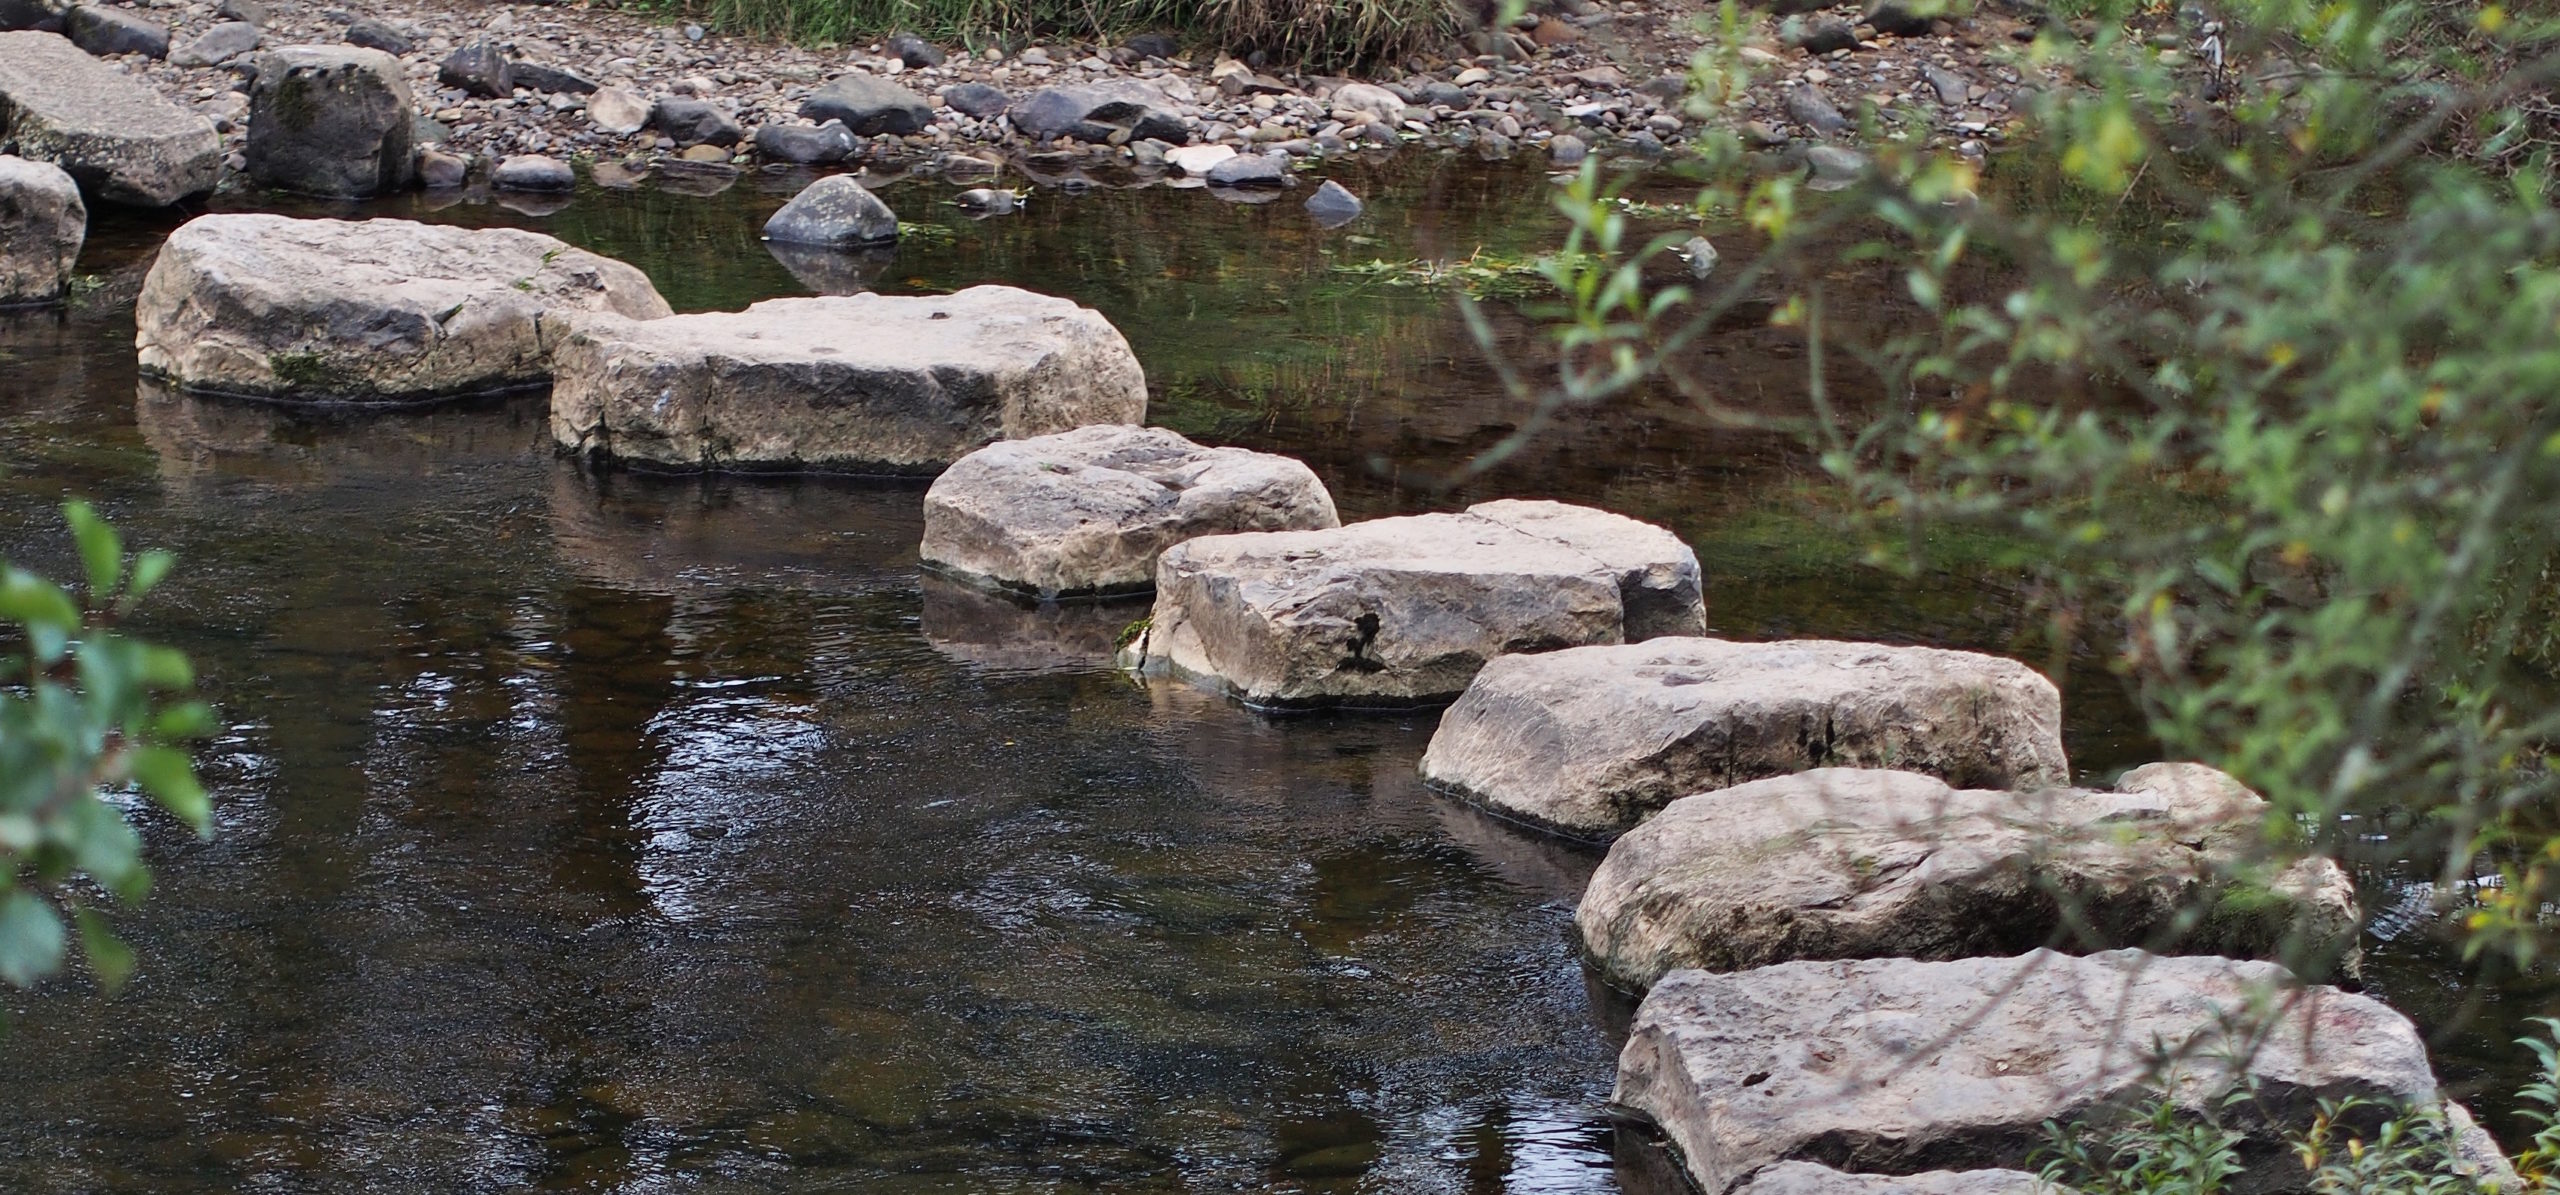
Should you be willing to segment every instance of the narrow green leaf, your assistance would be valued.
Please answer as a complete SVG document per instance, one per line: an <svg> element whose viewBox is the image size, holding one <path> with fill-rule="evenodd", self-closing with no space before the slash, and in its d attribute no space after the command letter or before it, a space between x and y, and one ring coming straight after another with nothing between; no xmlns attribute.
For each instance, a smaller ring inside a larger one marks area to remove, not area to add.
<svg viewBox="0 0 2560 1195"><path fill-rule="evenodd" d="M115 935L106 918L94 910L81 908L74 911L74 918L89 967L99 986L110 994L116 992L131 975L137 963L132 948Z"/></svg>
<svg viewBox="0 0 2560 1195"><path fill-rule="evenodd" d="M120 538L88 502L74 499L64 505L64 513L71 526L88 578L88 597L92 606L103 606L114 594L123 577L123 551Z"/></svg>
<svg viewBox="0 0 2560 1195"><path fill-rule="evenodd" d="M136 556L131 579L125 594L125 602L137 602L154 589L167 575L175 563L175 556L170 552L155 549L142 552Z"/></svg>
<svg viewBox="0 0 2560 1195"><path fill-rule="evenodd" d="M155 745L137 749L131 755L131 772L143 790L164 808L197 831L200 837L211 837L209 798L194 773L191 759L185 752L172 747Z"/></svg>

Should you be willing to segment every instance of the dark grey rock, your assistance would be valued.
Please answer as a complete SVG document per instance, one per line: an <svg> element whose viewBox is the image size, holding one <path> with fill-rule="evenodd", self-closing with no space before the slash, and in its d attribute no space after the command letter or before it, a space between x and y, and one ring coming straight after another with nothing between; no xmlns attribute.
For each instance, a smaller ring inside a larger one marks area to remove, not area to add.
<svg viewBox="0 0 2560 1195"><path fill-rule="evenodd" d="M1935 92L1942 104L1951 107L1959 107L1966 103L1969 95L1969 87L1965 80L1951 71L1934 64L1929 64L1922 67L1923 78Z"/></svg>
<svg viewBox="0 0 2560 1195"><path fill-rule="evenodd" d="M406 55L415 48L411 37L384 21L372 18L366 18L351 22L342 37L347 43L396 55Z"/></svg>
<svg viewBox="0 0 2560 1195"><path fill-rule="evenodd" d="M1288 160L1284 154L1270 153L1266 154L1242 154L1219 163L1210 169L1205 178L1211 187L1247 188L1280 188L1289 184Z"/></svg>
<svg viewBox="0 0 2560 1195"><path fill-rule="evenodd" d="M743 130L732 116L709 101L678 97L658 99L652 110L650 124L683 146L706 144L725 147L735 146L743 140Z"/></svg>
<svg viewBox="0 0 2560 1195"><path fill-rule="evenodd" d="M1828 54L1838 50L1855 48L1858 43L1854 28L1845 21L1835 18L1819 18L1808 23L1790 19L1782 28L1780 38L1782 44L1816 55Z"/></svg>
<svg viewBox="0 0 2560 1195"><path fill-rule="evenodd" d="M1125 133L1120 142L1153 138L1174 145L1189 144L1190 130L1171 100L1153 87L1131 79L1112 82L1051 87L1033 93L1011 109L1009 115L1017 129L1038 142L1063 137L1090 142L1111 142L1115 134Z"/></svg>
<svg viewBox="0 0 2560 1195"><path fill-rule="evenodd" d="M271 22L266 6L258 0L221 0L216 9L217 15L227 20L243 21L263 27Z"/></svg>
<svg viewBox="0 0 2560 1195"><path fill-rule="evenodd" d="M1635 90L1640 93L1664 99L1679 99L1686 95L1690 81L1686 73L1665 73L1638 85Z"/></svg>
<svg viewBox="0 0 2560 1195"><path fill-rule="evenodd" d="M1551 159L1556 165L1565 166L1579 165L1588 154L1588 146L1579 138L1568 134L1555 137L1547 144Z"/></svg>
<svg viewBox="0 0 2560 1195"><path fill-rule="evenodd" d="M970 117L988 119L1004 114L1011 105L1010 97L1001 89L988 84L969 82L954 85L941 92L941 97L948 106Z"/></svg>
<svg viewBox="0 0 2560 1195"><path fill-rule="evenodd" d="M854 138L841 122L830 121L820 125L773 123L759 126L754 141L757 151L767 159L798 164L822 165L840 162L850 156L854 147Z"/></svg>
<svg viewBox="0 0 2560 1195"><path fill-rule="evenodd" d="M911 33L897 33L885 40L884 49L887 55L899 59L907 68L916 69L942 66L947 57L945 52L924 39Z"/></svg>
<svg viewBox="0 0 2560 1195"><path fill-rule="evenodd" d="M1829 0L1768 0L1766 6L1769 12L1781 18L1808 14L1819 12L1831 6Z"/></svg>
<svg viewBox="0 0 2560 1195"><path fill-rule="evenodd" d="M75 45L90 54L102 57L136 52L155 58L165 58L169 54L170 38L168 27L128 10L97 5L83 5L69 11L64 22L64 32Z"/></svg>
<svg viewBox="0 0 2560 1195"><path fill-rule="evenodd" d="M438 78L440 83L483 98L507 98L513 94L512 64L491 44L484 41L465 46L456 50L439 65Z"/></svg>
<svg viewBox="0 0 2560 1195"><path fill-rule="evenodd" d="M1464 110L1474 106L1473 97L1463 88L1448 82L1435 80L1425 85L1417 98L1426 105L1445 106L1455 110Z"/></svg>
<svg viewBox="0 0 2560 1195"><path fill-rule="evenodd" d="M184 67L203 67L212 66L257 49L262 37L259 27L244 21L232 21L214 25L186 44L171 51L169 59L173 64Z"/></svg>
<svg viewBox="0 0 2560 1195"><path fill-rule="evenodd" d="M899 234L896 215L886 204L852 178L840 175L814 181L771 217L762 230L766 240L779 243L844 248L893 242Z"/></svg>
<svg viewBox="0 0 2560 1195"><path fill-rule="evenodd" d="M1336 181L1326 180L1306 202L1305 208L1320 226L1329 229L1346 224L1359 217L1364 209L1364 203L1355 195Z"/></svg>
<svg viewBox="0 0 2560 1195"><path fill-rule="evenodd" d="M1177 40L1169 35L1161 33L1146 33L1129 38L1122 46L1142 57L1173 58L1180 54L1181 47Z"/></svg>
<svg viewBox="0 0 2560 1195"><path fill-rule="evenodd" d="M507 158L498 165L491 175L491 182L500 189L550 192L571 191L575 185L575 173L568 164L548 157L536 155L520 155Z"/></svg>
<svg viewBox="0 0 2560 1195"><path fill-rule="evenodd" d="M70 0L0 0L0 31L25 31L62 32L70 6Z"/></svg>
<svg viewBox="0 0 2560 1195"><path fill-rule="evenodd" d="M833 79L801 105L800 116L812 122L841 121L854 136L903 135L920 131L932 125L932 112L926 101L902 86L865 74L846 74Z"/></svg>
<svg viewBox="0 0 2560 1195"><path fill-rule="evenodd" d="M293 46L260 54L251 88L246 156L248 173L262 185L304 194L361 198L407 189L414 176L412 98L400 60L386 53L354 46Z"/></svg>
<svg viewBox="0 0 2560 1195"><path fill-rule="evenodd" d="M1913 5L1902 0L1878 0L1865 11L1864 20L1880 33L1897 37L1917 37L1928 36L1934 32L1934 17L1917 12Z"/></svg>
<svg viewBox="0 0 2560 1195"><path fill-rule="evenodd" d="M1627 147L1639 155L1649 157L1658 157L1667 152L1667 146L1656 134L1649 130L1637 132L1627 139Z"/></svg>
<svg viewBox="0 0 2560 1195"><path fill-rule="evenodd" d="M510 65L511 82L516 86L547 93L587 95L598 90L598 84L570 70L552 66L516 61Z"/></svg>
<svg viewBox="0 0 2560 1195"><path fill-rule="evenodd" d="M1848 130L1852 125L1815 85L1790 87L1783 95L1783 107L1788 117L1820 134L1836 134Z"/></svg>

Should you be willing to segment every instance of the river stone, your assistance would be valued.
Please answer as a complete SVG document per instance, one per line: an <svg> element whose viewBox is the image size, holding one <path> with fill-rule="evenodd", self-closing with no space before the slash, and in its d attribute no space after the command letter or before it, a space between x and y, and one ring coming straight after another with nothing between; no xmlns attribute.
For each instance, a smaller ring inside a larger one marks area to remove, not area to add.
<svg viewBox="0 0 2560 1195"><path fill-rule="evenodd" d="M72 0L0 0L0 31L39 31L57 33L62 32Z"/></svg>
<svg viewBox="0 0 2560 1195"><path fill-rule="evenodd" d="M973 82L964 82L945 89L939 94L949 107L968 116L980 119L991 119L1005 113L1010 107L1010 97L1001 89L988 84Z"/></svg>
<svg viewBox="0 0 2560 1195"><path fill-rule="evenodd" d="M641 97L623 88L608 86L599 89L589 97L586 110L590 120L603 132L618 134L634 133L645 127L654 112L654 106Z"/></svg>
<svg viewBox="0 0 2560 1195"><path fill-rule="evenodd" d="M428 148L419 153L416 167L419 183L429 189L446 189L462 187L467 184L472 160L466 156Z"/></svg>
<svg viewBox="0 0 2560 1195"><path fill-rule="evenodd" d="M754 144L759 154L771 160L797 164L823 165L839 162L850 156L854 148L854 138L842 123L831 121L821 125L776 122L762 125L756 131Z"/></svg>
<svg viewBox="0 0 2560 1195"><path fill-rule="evenodd" d="M1269 189L1284 187L1289 183L1289 160L1286 154L1275 151L1262 154L1241 154L1222 160L1209 169L1205 177L1208 185L1216 187Z"/></svg>
<svg viewBox="0 0 2560 1195"><path fill-rule="evenodd" d="M515 60L510 65L511 82L516 86L551 94L589 95L598 90L598 85L580 74L564 68Z"/></svg>
<svg viewBox="0 0 2560 1195"><path fill-rule="evenodd" d="M1818 134L1829 135L1846 132L1852 124L1816 86L1808 84L1788 88L1782 96L1782 106L1787 116Z"/></svg>
<svg viewBox="0 0 2560 1195"><path fill-rule="evenodd" d="M2375 1000L2325 987L2298 988L2278 965L2204 957L2164 958L2128 949L2077 958L2042 950L2021 957L1934 962L1883 960L1791 963L1736 973L1675 971L1641 1005L1620 1058L1613 1102L1650 1117L1667 1132L1704 1195L1724 1195L1784 1161L1811 1161L1849 1172L1901 1173L1942 1167L2023 1167L2048 1141L2043 1124L2148 1099L2162 1049L2174 1059L2165 1088L2177 1106L2215 1111L2246 1138L2240 1156L2257 1170L2234 1181L2231 1190L2267 1190L2300 1166L2279 1137L2307 1126L2319 1100L2357 1096L2425 1107L2443 1105L2420 1036L2405 1018ZM2259 1098L2225 1105L2243 1067ZM2264 1039L2232 1033L2226 1016L2244 1016ZM2269 995L2279 1000L2263 1017L2246 1014Z"/></svg>
<svg viewBox="0 0 2560 1195"><path fill-rule="evenodd" d="M993 440L1050 434L1086 424L1137 422L1145 417L1146 391L1142 369L1119 332L1099 314L1061 299L1003 286L977 286L947 296L889 297L874 294L769 300L739 313L698 314L645 322L589 317L560 346L551 418L557 443L581 453L673 467L821 469L907 473L934 472Z"/></svg>
<svg viewBox="0 0 2560 1195"><path fill-rule="evenodd" d="M1576 837L1603 838L1625 831L1678 797L1824 766L1893 767L1935 775L1967 787L2030 788L2068 783L2059 693L2050 681L2016 661L1963 651L1816 640L1746 643L1703 638L1658 638L1640 644L1580 648L1493 660L1442 719L1420 766L1426 781L1502 814Z"/></svg>
<svg viewBox="0 0 2560 1195"><path fill-rule="evenodd" d="M709 101L677 97L658 99L652 110L649 122L681 146L708 145L728 148L739 144L745 135L738 122L727 112Z"/></svg>
<svg viewBox="0 0 2560 1195"><path fill-rule="evenodd" d="M1357 523L1336 530L1253 533L1200 538L1173 547L1160 558L1152 626L1133 646L1130 662L1144 672L1193 680L1259 707L1351 706L1398 707L1444 701L1460 692L1486 662L1498 655L1701 632L1704 622L1701 572L1692 551L1667 531L1608 512L1551 502L1506 500L1475 505L1463 513L1408 516Z"/></svg>
<svg viewBox="0 0 2560 1195"><path fill-rule="evenodd" d="M491 183L501 190L544 192L566 192L574 189L576 180L573 168L564 162L542 155L518 155L505 158L491 172Z"/></svg>
<svg viewBox="0 0 2560 1195"><path fill-rule="evenodd" d="M921 557L926 565L964 580L1041 598L1130 594L1152 590L1157 559L1168 546L1201 536L1236 532L1334 528L1340 525L1330 494L1313 472L1295 459L1229 447L1205 448L1172 431L1126 425L1098 425L1050 435L998 442L961 458L926 492Z"/></svg>
<svg viewBox="0 0 2560 1195"><path fill-rule="evenodd" d="M484 98L507 99L513 94L512 64L494 45L484 41L456 48L439 66L438 79L441 84L459 89L470 95Z"/></svg>
<svg viewBox="0 0 2560 1195"><path fill-rule="evenodd" d="M164 100L148 83L97 61L56 34L37 32L0 33L0 151L61 166L93 200L141 206L162 206L211 190L224 169L221 142L210 120Z"/></svg>
<svg viewBox="0 0 2560 1195"><path fill-rule="evenodd" d="M1576 911L1585 946L1606 981L1640 991L1670 971L1687 968L1727 971L1807 959L1898 957L1932 959L2009 954L2051 943L2069 922L2075 951L2139 945L2158 951L2348 961L2358 923L2352 883L2326 858L2305 859L2276 875L2256 863L2267 805L2226 777L2197 765L2178 766L2205 775L2162 786L2157 766L2134 773L2125 792L1956 790L1935 777L1900 771L1824 768L1683 798L1615 842ZM2200 912L2201 923L2181 931L2181 916Z"/></svg>
<svg viewBox="0 0 2560 1195"><path fill-rule="evenodd" d="M140 54L154 58L164 58L169 54L170 36L168 27L129 10L98 4L82 4L68 11L64 23L64 33L76 47L92 55L101 57L125 54Z"/></svg>
<svg viewBox="0 0 2560 1195"><path fill-rule="evenodd" d="M86 210L74 181L56 165L0 155L0 306L51 302L61 298L70 281L86 229Z"/></svg>
<svg viewBox="0 0 2560 1195"><path fill-rule="evenodd" d="M1766 1167L1738 1189L1738 1195L2068 1195L2067 1190L2022 1170L1929 1171L1910 1175L1849 1174L1813 1162L1789 1161Z"/></svg>
<svg viewBox="0 0 2560 1195"><path fill-rule="evenodd" d="M902 86L865 74L850 73L832 79L802 104L799 115L814 124L840 120L854 136L904 135L923 131L933 123L931 108L925 100Z"/></svg>
<svg viewBox="0 0 2560 1195"><path fill-rule="evenodd" d="M888 205L849 176L837 175L817 179L776 212L763 227L764 239L777 243L843 248L892 242L898 237L898 219Z"/></svg>
<svg viewBox="0 0 2560 1195"><path fill-rule="evenodd" d="M1238 156L1236 150L1231 146L1213 143L1178 147L1164 152L1166 163L1186 176L1204 176L1221 163Z"/></svg>
<svg viewBox="0 0 2560 1195"><path fill-rule="evenodd" d="M640 271L534 232L505 228L472 229L381 219L353 222L244 214L202 216L171 233L144 281L135 311L142 372L197 390L298 399L379 402L455 396L541 383L550 375L550 352L571 314L601 311L645 320L669 313L667 305Z"/></svg>
<svg viewBox="0 0 2560 1195"><path fill-rule="evenodd" d="M409 54L415 46L412 39L397 28L384 21L373 18L361 18L349 24L343 35L343 40L349 44L380 51L397 56Z"/></svg>
<svg viewBox="0 0 2560 1195"><path fill-rule="evenodd" d="M1334 112L1349 112L1367 116L1373 120L1390 124L1400 123L1404 118L1406 102L1393 91L1379 85L1355 82L1345 84L1334 91L1328 101Z"/></svg>
<svg viewBox="0 0 2560 1195"><path fill-rule="evenodd" d="M244 21L231 21L214 25L185 45L172 50L168 58L172 64L183 67L205 67L212 66L257 49L263 37L257 25Z"/></svg>
<svg viewBox="0 0 2560 1195"><path fill-rule="evenodd" d="M899 59L903 66L912 69L939 67L946 61L947 56L945 52L924 39L911 33L895 33L884 42L884 52L890 57Z"/></svg>
<svg viewBox="0 0 2560 1195"><path fill-rule="evenodd" d="M299 193L335 197L369 197L408 188L413 179L412 98L400 60L384 52L344 45L285 47L259 55L251 87L246 158L249 174L266 186Z"/></svg>
<svg viewBox="0 0 2560 1195"><path fill-rule="evenodd" d="M1364 204L1358 197L1336 181L1326 180L1307 201L1305 207L1318 224L1327 229L1336 228L1349 223L1360 215L1364 209Z"/></svg>
<svg viewBox="0 0 2560 1195"><path fill-rule="evenodd" d="M1011 107L1008 116L1016 128L1037 142L1062 137L1089 142L1107 142L1120 133L1130 142L1153 138L1176 146L1188 143L1192 136L1175 103L1154 86L1131 78L1121 80L1041 88Z"/></svg>

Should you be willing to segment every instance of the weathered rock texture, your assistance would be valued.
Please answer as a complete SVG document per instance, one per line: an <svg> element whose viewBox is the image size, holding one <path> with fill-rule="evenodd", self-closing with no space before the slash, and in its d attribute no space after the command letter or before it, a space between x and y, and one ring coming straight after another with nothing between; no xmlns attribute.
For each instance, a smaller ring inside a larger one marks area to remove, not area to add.
<svg viewBox="0 0 2560 1195"><path fill-rule="evenodd" d="M159 207L211 189L220 179L224 161L219 137L209 119L170 103L145 82L102 63L57 34L41 32L0 32L0 151L60 165L93 199L118 204Z"/></svg>
<svg viewBox="0 0 2560 1195"><path fill-rule="evenodd" d="M1158 595L1149 629L1133 647L1133 663L1146 672L1190 678L1258 706L1410 705L1452 698L1496 655L1699 633L1704 626L1703 581L1694 553L1668 531L1603 511L1551 502L1507 500L1480 504L1462 513L1385 518L1327 531L1273 532L1199 538L1164 552L1157 571Z"/></svg>
<svg viewBox="0 0 2560 1195"><path fill-rule="evenodd" d="M1962 787L2029 788L2068 783L2058 690L2040 674L2014 661L1970 652L1816 640L1747 643L1701 638L1661 638L1635 645L1596 647L1495 659L1442 718L1421 766L1427 781L1512 817L1578 837L1603 838L1624 831L1678 797L1825 766L1888 767L1936 775Z"/></svg>
<svg viewBox="0 0 2560 1195"><path fill-rule="evenodd" d="M2065 1189L2024 1171L1999 1169L1956 1171L1931 1171L1909 1175L1850 1174L1811 1162L1782 1162L1761 1170L1739 1189L1740 1195L2066 1195Z"/></svg>
<svg viewBox="0 0 2560 1195"><path fill-rule="evenodd" d="M1311 470L1295 459L1236 448L1207 448L1165 429L1101 424L1052 435L999 442L960 458L926 493L921 557L926 565L969 581L1044 598L1139 593L1153 588L1157 559L1167 547L1200 536L1238 532L1333 528L1340 522L1329 492Z"/></svg>
<svg viewBox="0 0 2560 1195"><path fill-rule="evenodd" d="M0 155L0 306L51 302L61 297L68 285L86 232L86 210L72 178L53 164Z"/></svg>
<svg viewBox="0 0 2560 1195"><path fill-rule="evenodd" d="M2032 793L1953 789L1934 777L1899 771L1823 768L1682 799L1617 841L1581 899L1576 921L1592 958L1610 983L1641 990L1675 969L1736 970L1795 960L1894 957L1938 959L2011 954L2070 938L2078 951L2126 947L2263 957L2298 949L2300 958L2329 959L2351 950L2358 919L2352 884L2341 868L2319 857L2274 873L2260 858L2266 804L2226 776L2199 765L2152 765L2127 776L2125 792L2049 789ZM2176 928L2187 911L2203 914L2192 929Z"/></svg>
<svg viewBox="0 0 2560 1195"><path fill-rule="evenodd" d="M467 229L384 219L352 222L259 215L217 215L198 218L171 234L146 278L137 305L139 363L144 372L195 390L300 399L369 402L421 400L543 383L551 374L550 354L571 314L598 312L645 319L667 315L667 305L640 271L537 233L512 229Z"/></svg>
<svg viewBox="0 0 2560 1195"><path fill-rule="evenodd" d="M2296 988L2275 964L2211 958L2161 958L2128 950L2078 958L2042 951L2021 957L1938 962L1898 960L1793 963L1732 974L1676 971L1645 999L1621 1056L1614 1101L1652 1116L1673 1140L1703 1192L1722 1195L1787 1161L1810 1161L1845 1171L1890 1173L2023 1166L2046 1138L2041 1124L2147 1098L2146 1080L2165 1075L2168 1095L2190 1110L2218 1104L2244 1075L2260 1084L2258 1099L2219 1109L2226 1124L2249 1135L2242 1156L2260 1169L2233 1189L2261 1189L2278 1168L2300 1168L2275 1138L2307 1124L2317 1099L2363 1096L2428 1107L2441 1101L2422 1041L2407 1020L2378 1002L2327 987ZM2225 1017L2263 1028L2263 1040L2243 1043Z"/></svg>
<svg viewBox="0 0 2560 1195"><path fill-rule="evenodd" d="M413 104L401 61L385 52L352 46L291 46L260 54L251 90L246 159L250 175L267 186L321 196L367 197L405 189L414 181Z"/></svg>
<svg viewBox="0 0 2560 1195"><path fill-rule="evenodd" d="M870 294L771 300L737 313L690 315L643 324L611 319L588 319L560 346L552 422L558 443L578 452L671 467L816 469L930 473L995 440L1043 435L1093 423L1129 423L1144 419L1147 392L1141 367L1118 331L1099 314L1069 301L1003 286L980 286L942 297L893 297Z"/></svg>

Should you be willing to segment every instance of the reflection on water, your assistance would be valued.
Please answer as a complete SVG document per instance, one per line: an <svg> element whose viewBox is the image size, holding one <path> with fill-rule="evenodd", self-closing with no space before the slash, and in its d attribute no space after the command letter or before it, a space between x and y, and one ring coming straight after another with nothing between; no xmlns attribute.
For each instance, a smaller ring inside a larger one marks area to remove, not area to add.
<svg viewBox="0 0 2560 1195"><path fill-rule="evenodd" d="M152 826L159 890L127 923L146 960L141 979L112 1001L70 983L7 998L0 1189L27 1191L667 1190L1668 1192L1662 1154L1603 1115L1623 1006L1587 991L1569 913L1595 858L1425 793L1413 774L1432 716L1259 718L1188 687L1131 684L1104 665L1140 605L1022 607L918 575L919 488L834 479L689 478L592 471L550 453L540 398L359 416L200 400L138 385L131 367L130 291L163 225L107 220L82 267L109 283L70 315L1 314L0 553L58 572L72 567L52 510L66 492L91 495L141 544L177 548L185 562L147 628L192 652L233 723L205 755L223 833L209 845ZM1173 190L1041 192L1020 217L971 224L940 204L948 183L886 181L893 206L949 230L806 279L754 237L793 181L752 174L705 199L651 181L535 216L462 192L374 209L424 219L533 225L644 266L680 309L707 310L842 284L916 293L1000 280L1078 297L1119 322L1148 366L1159 420L1198 437L1305 457L1355 517L1519 495L1587 500L1675 526L1708 560L1720 630L1879 636L2002 648L2023 632L2020 602L1997 574L1882 577L1803 512L1792 454L1648 398L1580 416L1460 488L1436 484L1522 421L1438 295L1345 285L1332 263L1542 244L1547 182L1532 171L1424 157L1350 178L1373 214L1343 234L1317 230L1294 203L1248 209ZM2098 772L2141 757L2120 705L2086 679L2071 694L2074 757ZM1719 347L1720 384L1784 404L1797 366L1767 329L1744 327ZM1496 313L1507 350L1535 354L1527 322Z"/></svg>

